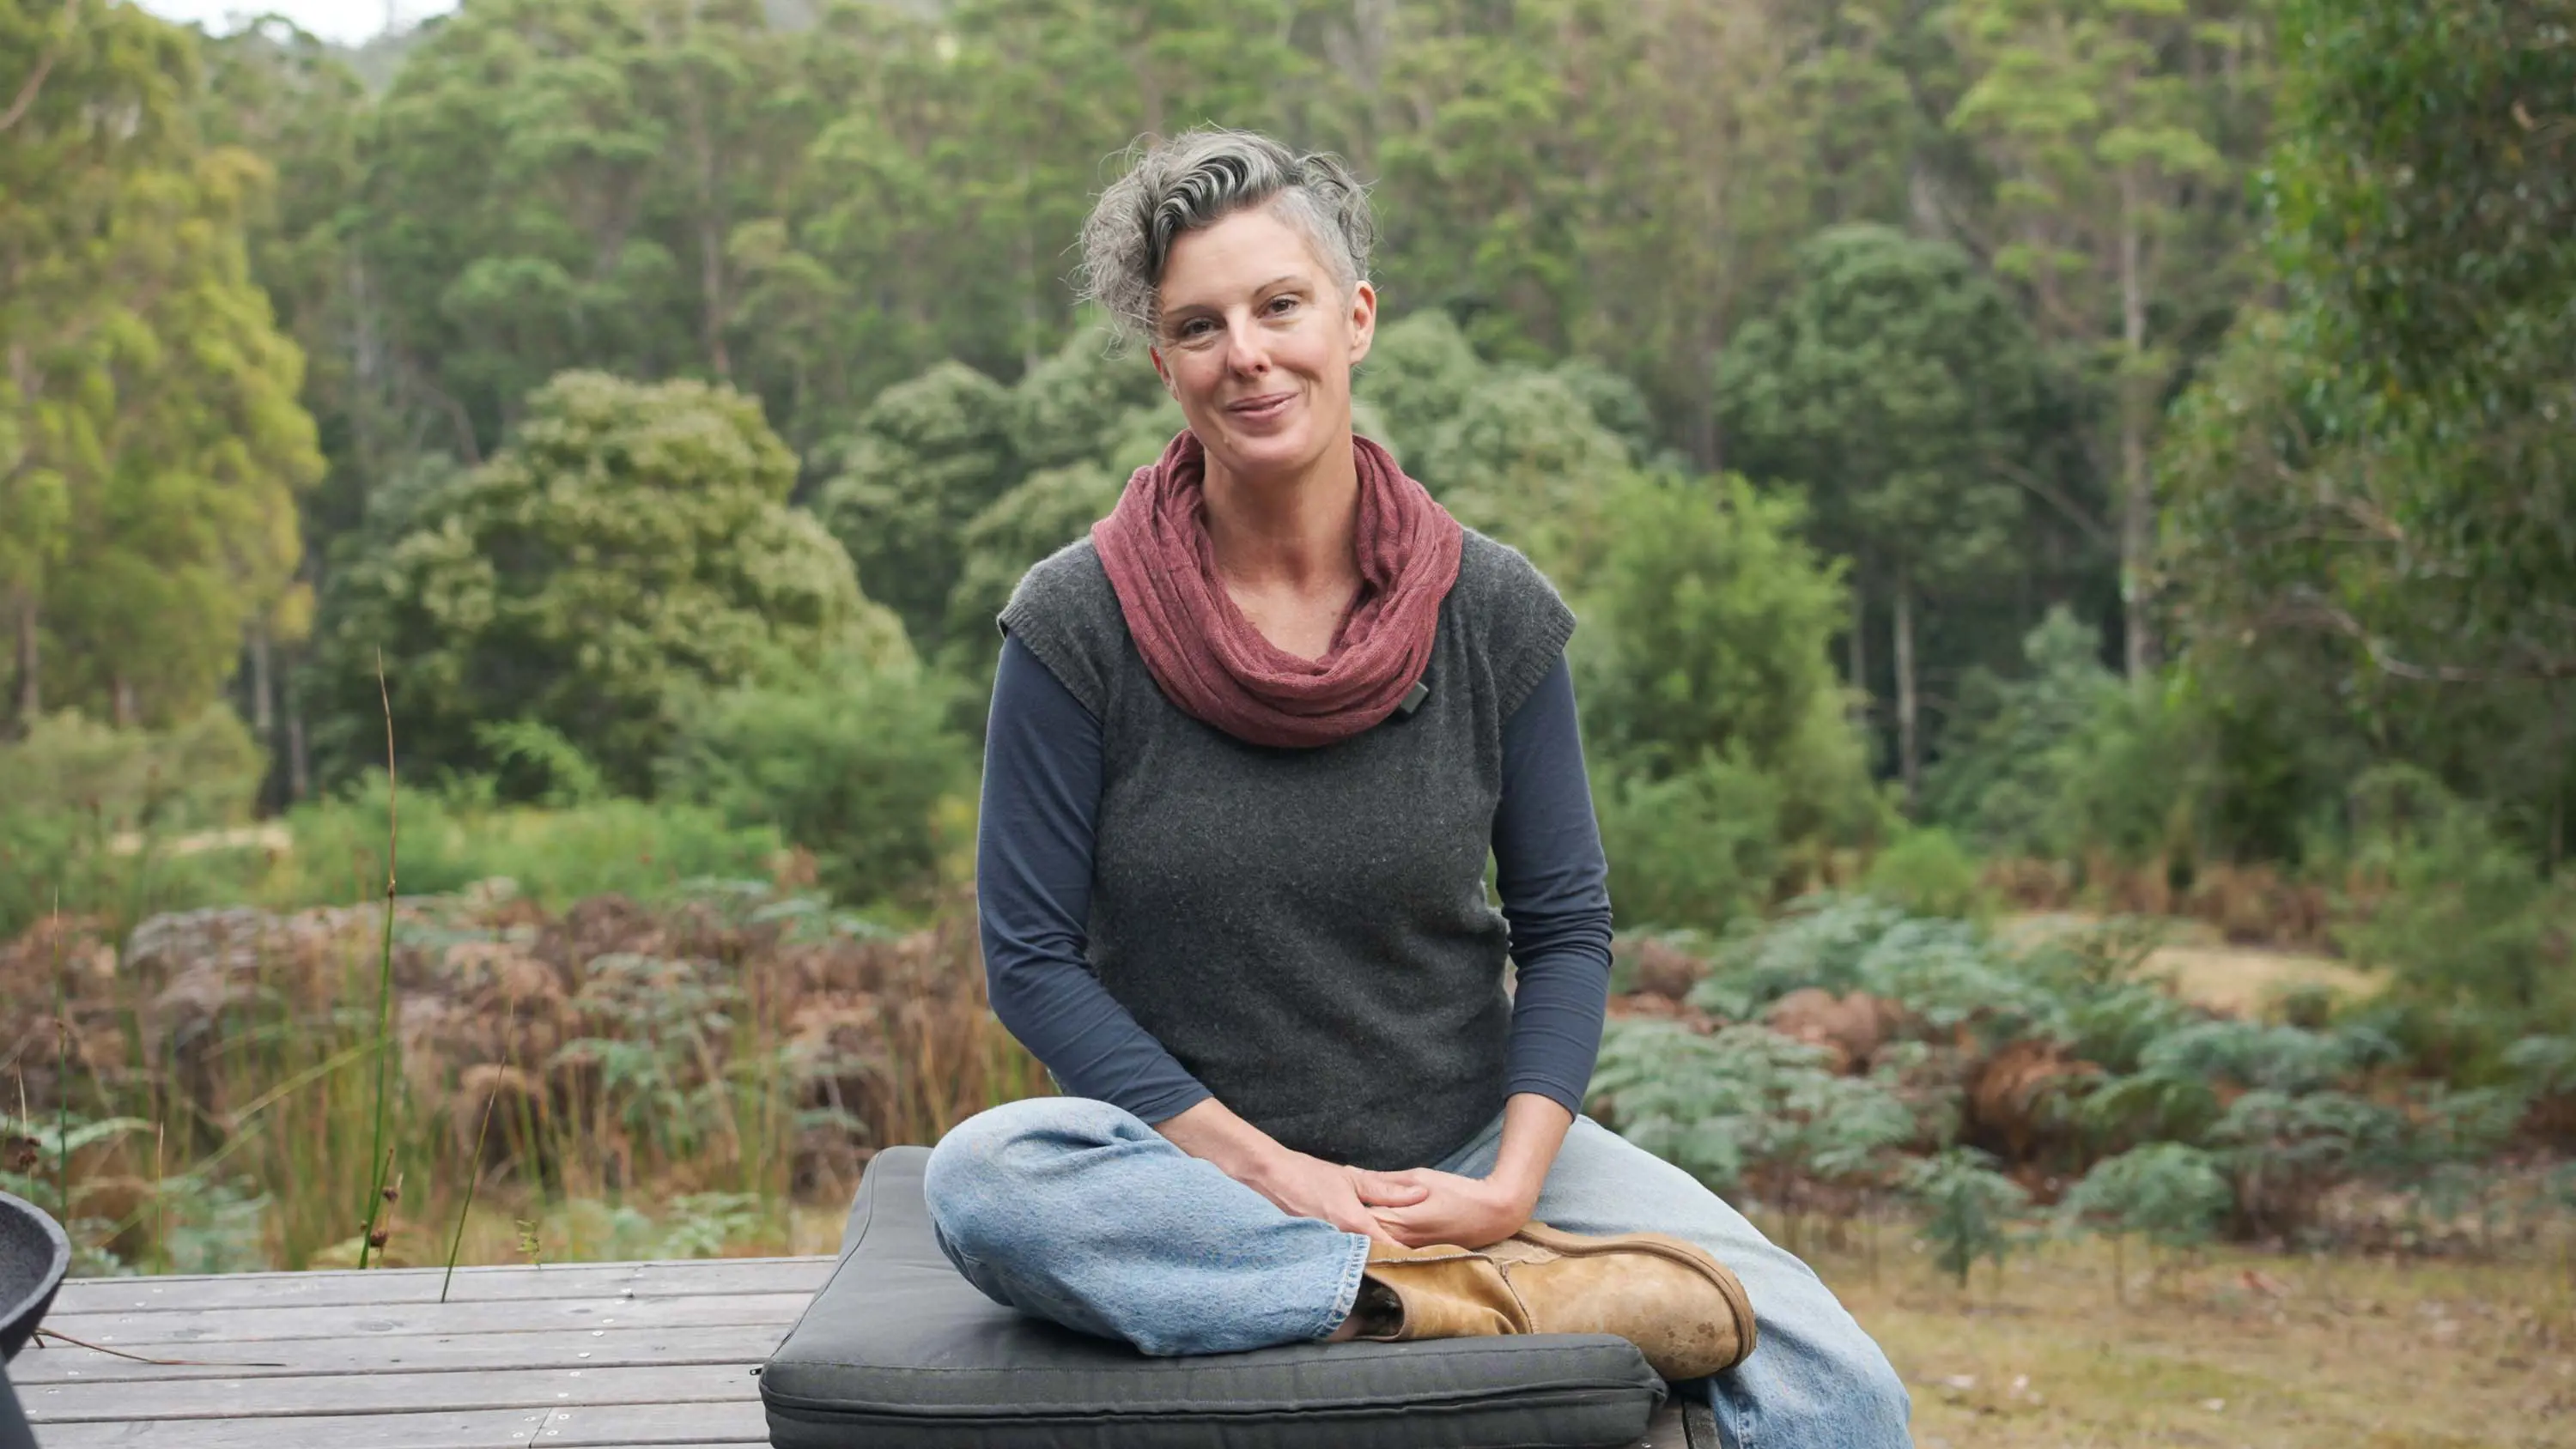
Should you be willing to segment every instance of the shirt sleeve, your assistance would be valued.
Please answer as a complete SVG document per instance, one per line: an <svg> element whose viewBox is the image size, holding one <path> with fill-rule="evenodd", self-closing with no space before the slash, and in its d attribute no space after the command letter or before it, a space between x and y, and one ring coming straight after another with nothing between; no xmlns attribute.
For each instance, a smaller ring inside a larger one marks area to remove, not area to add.
<svg viewBox="0 0 2576 1449"><path fill-rule="evenodd" d="M1586 777L1570 669L1561 652L1553 666L1504 724L1501 794L1492 830L1498 892L1508 926L1516 986L1507 1057L1507 1093L1537 1092L1579 1114L1599 1048L1608 997L1612 932L1606 865Z"/></svg>
<svg viewBox="0 0 2576 1449"><path fill-rule="evenodd" d="M978 911L991 1006L1002 1023L1072 1094L1111 1103L1150 1123L1164 1121L1212 1095L1105 988L1087 962L1087 927L1092 889L1096 822L1103 778L1102 726L1055 675L1017 637L1006 637L996 674L989 719L977 847Z"/></svg>

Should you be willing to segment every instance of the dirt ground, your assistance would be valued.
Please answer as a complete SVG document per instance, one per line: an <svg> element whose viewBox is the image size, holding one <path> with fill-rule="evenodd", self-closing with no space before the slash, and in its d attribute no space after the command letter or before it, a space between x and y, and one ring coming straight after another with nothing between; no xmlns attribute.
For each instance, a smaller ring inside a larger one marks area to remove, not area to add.
<svg viewBox="0 0 2576 1449"><path fill-rule="evenodd" d="M2219 1253L2150 1284L2143 1253L2130 1250L2127 1302L2115 1298L2110 1250L2094 1244L2059 1246L2013 1261L1999 1280L1983 1265L1966 1293L1923 1263L1890 1228L1875 1279L1860 1255L1819 1254L1816 1265L1888 1351L1913 1392L1919 1449L2557 1449L2576 1445L2576 1275L2567 1261L2471 1265Z"/></svg>

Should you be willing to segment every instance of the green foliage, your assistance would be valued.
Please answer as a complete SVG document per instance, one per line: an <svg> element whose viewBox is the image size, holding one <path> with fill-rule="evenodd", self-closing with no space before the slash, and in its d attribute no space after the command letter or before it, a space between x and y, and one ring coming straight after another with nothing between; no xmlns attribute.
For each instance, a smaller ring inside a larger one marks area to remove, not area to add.
<svg viewBox="0 0 2576 1449"><path fill-rule="evenodd" d="M688 803L609 798L556 810L498 804L482 782L461 781L441 789L405 782L399 801L399 886L406 895L454 892L484 880L508 879L519 893L554 908L593 895L614 893L647 900L669 897L704 879L766 878L784 843L773 829L733 826L715 809ZM376 773L352 780L340 794L299 807L285 817L295 844L247 893L280 908L361 902L382 897L389 824L384 779Z"/></svg>
<svg viewBox="0 0 2576 1449"><path fill-rule="evenodd" d="M1588 747L1615 772L1657 780L1687 776L1714 760L1766 776L1777 792L1781 838L1793 841L1864 832L1877 824L1881 807L1868 782L1824 648L1843 615L1836 573L1796 536L1803 514L1794 496L1761 494L1739 478L1702 482L1644 476L1618 485L1605 503L1606 546L1593 583L1581 600L1587 625L1601 634L1577 660Z"/></svg>
<svg viewBox="0 0 2576 1449"><path fill-rule="evenodd" d="M476 742L484 748L504 771L532 770L545 780L541 790L529 793L543 805L568 808L596 801L610 793L598 769L562 734L549 726L534 720L514 720L475 728Z"/></svg>
<svg viewBox="0 0 2576 1449"><path fill-rule="evenodd" d="M815 506L883 598L900 613L915 645L973 680L987 679L999 645L991 621L1024 571L1108 514L1130 473L1158 456L1184 423L1143 357L1110 354L1097 330L1079 328L1063 346L1008 389L959 364L943 364L880 395L836 448L837 470L817 495Z"/></svg>
<svg viewBox="0 0 2576 1449"><path fill-rule="evenodd" d="M2103 989L2099 983L2062 979L2048 968L2065 947L2036 947L2017 954L2006 951L1973 922L1911 916L1902 907L1868 898L1818 895L1797 902L1778 924L1729 939L1690 997L1695 1006L1736 1019L1756 1015L1771 1002L1801 987L1817 987L1838 995L1860 990L1888 1000L1928 1026L1946 1031L1971 1025L2000 1039L2019 1034L2057 1034L2066 1012L2065 998Z"/></svg>
<svg viewBox="0 0 2576 1449"><path fill-rule="evenodd" d="M1029 370L1012 390L1011 436L1020 466L1037 470L1093 463L1108 465L1121 475L1152 460L1185 424L1144 356L1110 350L1106 333L1097 327L1077 325L1059 350Z"/></svg>
<svg viewBox="0 0 2576 1449"><path fill-rule="evenodd" d="M948 599L943 662L961 676L981 684L988 683L1002 644L996 620L1026 570L1060 548L1086 537L1092 524L1113 510L1128 475L1095 463L1043 469L995 500L966 525L961 538L962 567Z"/></svg>
<svg viewBox="0 0 2576 1449"><path fill-rule="evenodd" d="M2162 405L2194 329L2222 324L2244 284L2229 272L2251 218L2232 179L2259 141L2269 98L2262 9L2218 0L2045 0L1962 0L1940 14L1966 74L1947 121L1995 171L1996 268L2035 294L2034 318L2045 344L2102 396L2103 492L2117 503L2108 534L2117 541L2128 678L2141 683L2158 656L2152 606L2156 500L2151 455L2162 421Z"/></svg>
<svg viewBox="0 0 2576 1449"><path fill-rule="evenodd" d="M153 911L186 908L240 897L265 865L259 846L214 833L247 820L265 765L249 733L227 707L218 704L167 730L116 729L68 712L41 718L23 740L0 744L0 940L59 910L74 916L94 914L129 922Z"/></svg>
<svg viewBox="0 0 2576 1449"><path fill-rule="evenodd" d="M2390 767L2355 782L2354 795L2363 816L2355 863L2384 877L2386 893L2373 908L2338 931L2341 943L2360 961L2393 969L2402 989L2432 1004L2492 1011L2518 1026L2576 1022L2576 990L2567 983L2571 952L2576 952L2576 898L2567 882L2550 882L2528 855L2500 836L2483 810L2459 801L2420 772Z"/></svg>
<svg viewBox="0 0 2576 1449"><path fill-rule="evenodd" d="M1732 1196L1745 1189L1779 1198L1801 1181L1818 1180L1873 1184L1886 1167L1890 1153L1918 1135L1917 1115L1884 1079L1842 1077L1825 1068L1819 1051L1758 1027L1731 1027L1704 1037L1667 1022L1617 1022L1607 1033L1589 1093L1592 1104L1623 1136L1689 1171L1712 1190Z"/></svg>
<svg viewBox="0 0 2576 1449"><path fill-rule="evenodd" d="M1717 405L1733 442L1733 464L1754 476L1800 485L1815 506L1815 529L1835 552L1854 558L1860 588L1891 601L1898 630L1900 766L1909 783L1918 778L1921 755L1913 633L1917 598L1937 601L1990 583L2018 532L2024 494L2007 475L2030 453L2042 375L2036 339L1993 279L1978 273L1958 248L1871 224L1829 228L1798 248L1790 291L1775 310L1746 325L1722 356L1717 374Z"/></svg>
<svg viewBox="0 0 2576 1449"><path fill-rule="evenodd" d="M2062 744L2056 758L2060 790L2044 840L2062 859L2097 850L2122 863L2144 864L2191 858L2202 839L2209 795L2207 735L2184 680L2153 679L2104 694L2092 720Z"/></svg>
<svg viewBox="0 0 2576 1449"><path fill-rule="evenodd" d="M1862 882L1865 892L1923 916L1974 917L1984 914L1989 905L1980 883L1978 862L1954 836L1936 827L1906 830L1874 857Z"/></svg>
<svg viewBox="0 0 2576 1449"><path fill-rule="evenodd" d="M1422 482L1462 523L1521 547L1565 587L1580 588L1598 563L1603 545L1603 500L1612 485L1655 451L1652 416L1639 389L1595 361L1573 357L1551 368L1487 364L1448 313L1432 308L1383 326L1355 380L1355 396L1375 417L1357 426L1395 451L1407 472Z"/></svg>
<svg viewBox="0 0 2576 1449"><path fill-rule="evenodd" d="M534 720L560 733L618 789L641 791L672 734L676 700L691 689L735 683L785 658L809 664L841 649L894 658L903 648L896 623L861 595L846 555L809 516L785 506L795 463L746 397L688 382L645 386L592 374L566 374L539 391L512 446L489 463L413 501L407 530L337 571L325 591L308 689L317 752L341 775L383 756L384 724L375 669L381 649L401 761L423 778L487 768L493 757L476 730L507 720Z"/></svg>
<svg viewBox="0 0 2576 1449"><path fill-rule="evenodd" d="M40 719L21 740L0 747L0 813L76 814L115 830L180 830L234 824L248 817L264 763L248 731L230 709L218 704L167 730L115 728L67 711Z"/></svg>
<svg viewBox="0 0 2576 1449"><path fill-rule="evenodd" d="M723 1257L733 1245L755 1238L770 1226L771 1209L757 1194L728 1192L700 1192L676 1197L668 1207L668 1219L652 1256L661 1260Z"/></svg>
<svg viewBox="0 0 2576 1449"><path fill-rule="evenodd" d="M941 802L966 788L974 770L969 746L946 723L951 707L946 682L915 667L874 668L859 660L843 660L796 679L740 686L706 700L688 720L661 770L666 795L704 803L738 826L765 826L816 854L822 883L844 901L869 901L907 891L933 880L940 861L936 814Z"/></svg>
<svg viewBox="0 0 2576 1449"><path fill-rule="evenodd" d="M1922 1214L1919 1235L1941 1269L1954 1275L1963 1289L1978 1259L1992 1260L2000 1274L2007 1257L2019 1246L2021 1236L2013 1220L2028 1208L2028 1192L1993 1169L1994 1158L1973 1148L1958 1147L1910 1163L1903 1178L1903 1189Z"/></svg>
<svg viewBox="0 0 2576 1449"><path fill-rule="evenodd" d="M860 417L857 430L838 446L839 467L816 497L816 510L856 563L875 595L897 613L913 641L925 654L936 649L945 622L947 599L959 576L961 536L969 521L1011 487L1020 475L1012 437L1014 399L1006 388L961 363L946 363L882 393Z"/></svg>
<svg viewBox="0 0 2576 1449"><path fill-rule="evenodd" d="M1419 309L1380 325L1368 355L1354 376L1354 398L1372 403L1385 425L1378 440L1395 452L1411 472L1417 465L1414 454L1455 417L1488 368L1451 316L1439 308Z"/></svg>
<svg viewBox="0 0 2576 1449"><path fill-rule="evenodd" d="M2576 553L2567 369L2576 268L2566 106L2576 67L2552 6L2419 7L2387 0L2331 5L2301 0L2282 9L2282 125L2262 178L2273 221L2266 258L2277 306L2249 309L2182 400L2161 467L2168 499L2165 555L2198 654L2312 659L2375 758L2423 765L2499 808L2499 824L2547 860L2565 858L2576 765L2567 737L2564 682L2576 666L2563 609Z"/></svg>
<svg viewBox="0 0 2576 1449"><path fill-rule="evenodd" d="M1595 567L1602 550L1604 484L1623 475L1630 462L1628 443L1598 423L1590 400L1554 374L1500 369L1476 381L1447 416L1406 453L1403 463L1462 523L1520 547L1567 586L1579 588Z"/></svg>
<svg viewBox="0 0 2576 1449"><path fill-rule="evenodd" d="M1704 758L1686 772L1659 779L1640 774L1608 775L1599 780L1595 809L1610 870L1609 891L1621 923L1714 928L1761 914L1781 869L1779 783L1760 771L1726 758Z"/></svg>
<svg viewBox="0 0 2576 1449"><path fill-rule="evenodd" d="M2020 854L2044 854L2062 846L2061 804L2071 770L2086 763L2070 745L2108 711L2119 688L2116 676L2101 663L2101 635L2062 608L2054 608L2022 641L2025 674L2009 679L1984 669L1972 670L1963 681L1942 756L1926 774L1923 801L1927 816L1955 827L1983 850Z"/></svg>
<svg viewBox="0 0 2576 1449"><path fill-rule="evenodd" d="M2097 1162L2059 1201L2059 1214L2069 1226L2117 1237L2140 1235L2159 1247L2175 1250L2197 1247L2213 1237L2233 1206L2233 1192L2217 1158L2207 1151L2184 1143L2157 1141Z"/></svg>
<svg viewBox="0 0 2576 1449"><path fill-rule="evenodd" d="M9 386L0 390L0 609L12 627L9 670L25 725L50 702L131 723L169 724L203 710L233 667L244 631L286 595L301 553L294 498L322 473L314 421L297 400L305 358L275 326L271 300L252 278L244 230L274 181L269 164L243 149L211 143L198 124L206 80L192 35L129 6L66 6L15 0L0 6L0 52L13 58L0 180L0 336L7 339Z"/></svg>

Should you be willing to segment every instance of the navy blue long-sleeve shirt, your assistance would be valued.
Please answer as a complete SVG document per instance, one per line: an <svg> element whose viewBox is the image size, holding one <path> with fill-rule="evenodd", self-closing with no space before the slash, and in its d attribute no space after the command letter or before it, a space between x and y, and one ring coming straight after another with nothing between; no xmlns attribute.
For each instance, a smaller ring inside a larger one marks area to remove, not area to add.
<svg viewBox="0 0 2576 1449"><path fill-rule="evenodd" d="M1212 1096L1112 995L1086 964L1087 933L1103 755L1100 723L1023 643L1006 637L995 681L987 744L977 869L982 936L993 1008L1068 1092L1116 1104L1150 1123L1163 1121ZM1508 927L1516 980L1508 1048L1507 1093L1537 1092L1578 1113L1599 1046L1606 1004L1611 934L1605 865L1586 779L1570 671L1561 655L1542 681L1504 723L1501 791L1491 831L1497 890Z"/></svg>

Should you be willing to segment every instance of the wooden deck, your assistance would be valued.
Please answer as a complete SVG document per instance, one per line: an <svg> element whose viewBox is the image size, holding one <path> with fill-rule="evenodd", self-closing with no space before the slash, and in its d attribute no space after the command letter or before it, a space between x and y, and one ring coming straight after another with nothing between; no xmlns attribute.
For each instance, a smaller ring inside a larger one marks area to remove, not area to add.
<svg viewBox="0 0 2576 1449"><path fill-rule="evenodd" d="M571 1449L581 1446L756 1446L768 1441L753 1368L767 1357L823 1279L832 1259L815 1258L460 1268L442 1305L439 1269L79 1280L67 1283L43 1327L133 1359L57 1341L27 1348L8 1369L44 1449L81 1449L102 1445L228 1449ZM1681 1419L1669 1408L1644 1449L1686 1449Z"/></svg>
<svg viewBox="0 0 2576 1449"><path fill-rule="evenodd" d="M68 1282L42 1326L104 1349L175 1363L143 1363L60 1342L25 1350L9 1369L44 1449L114 1444L212 1449L491 1449L495 1446L765 1446L768 1434L753 1375L822 1281L832 1260L817 1258L458 1269L447 1303L438 1302L442 1272L434 1269L89 1280Z"/></svg>

